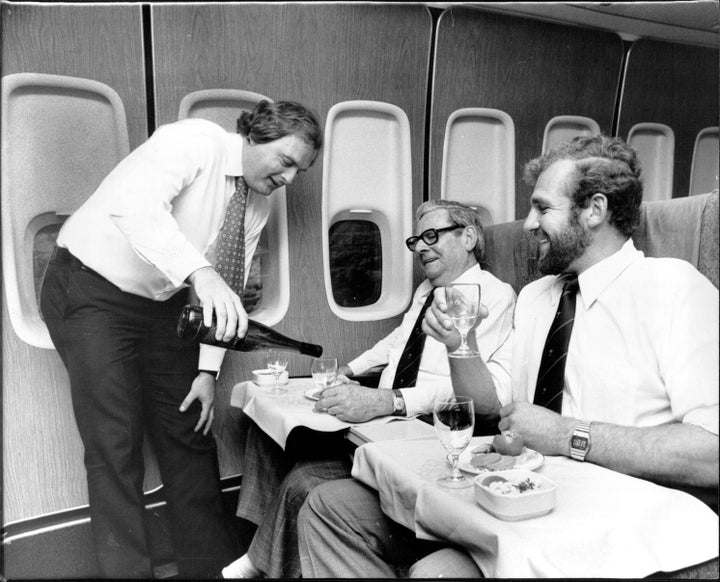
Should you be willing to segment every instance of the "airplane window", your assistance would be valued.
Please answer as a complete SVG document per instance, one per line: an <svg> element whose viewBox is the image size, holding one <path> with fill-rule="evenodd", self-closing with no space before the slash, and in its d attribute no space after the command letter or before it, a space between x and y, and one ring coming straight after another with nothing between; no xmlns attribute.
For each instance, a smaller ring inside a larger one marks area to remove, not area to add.
<svg viewBox="0 0 720 582"><path fill-rule="evenodd" d="M57 237L64 221L63 222L50 224L42 227L35 233L33 249L33 275L35 294L38 306L40 302L40 293L42 282L46 268L56 244Z"/></svg>
<svg viewBox="0 0 720 582"><path fill-rule="evenodd" d="M382 287L382 254L380 230L374 222L358 220L343 220L335 223L329 228L329 256L331 287L335 302L342 307L360 307L370 305L377 302L380 296Z"/></svg>

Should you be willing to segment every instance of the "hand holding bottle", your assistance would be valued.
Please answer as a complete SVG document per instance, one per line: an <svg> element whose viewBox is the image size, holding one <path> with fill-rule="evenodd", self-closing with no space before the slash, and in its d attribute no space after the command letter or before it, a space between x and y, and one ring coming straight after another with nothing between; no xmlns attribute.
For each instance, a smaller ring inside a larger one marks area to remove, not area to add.
<svg viewBox="0 0 720 582"><path fill-rule="evenodd" d="M248 317L240 298L227 284L223 279L212 267L208 266L195 271L187 278L199 300L203 311L203 321L206 327L210 327L213 323L213 314L215 318L215 340L227 342L236 337L240 338L246 335L248 324Z"/></svg>

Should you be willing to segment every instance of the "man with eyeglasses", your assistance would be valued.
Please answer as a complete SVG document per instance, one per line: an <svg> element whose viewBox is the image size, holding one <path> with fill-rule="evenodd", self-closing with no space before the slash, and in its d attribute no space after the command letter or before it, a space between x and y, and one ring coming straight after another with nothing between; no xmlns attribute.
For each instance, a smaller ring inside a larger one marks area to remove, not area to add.
<svg viewBox="0 0 720 582"><path fill-rule="evenodd" d="M447 354L459 346L460 338L458 332L447 346L431 338L420 337L424 343L415 378L405 378L403 353L427 299L434 289L453 283L475 283L481 286L482 301L490 314L481 326L476 326L468 339L482 355L494 383L500 388L509 384L509 338L512 331L512 318L515 296L512 287L481 268L479 263L484 251L484 240L479 212L458 202L443 200L432 200L422 204L416 211L416 234L406 240L406 247L416 255L426 277L416 290L410 308L406 313L400 326L370 349L340 368L340 373L351 378L377 366L386 365L377 386L393 392L360 391L358 387L348 384L324 391L323 396L316 404L316 410L326 410L344 421L359 422L378 416L390 414L409 416L430 412L434 399L453 394Z"/></svg>
<svg viewBox="0 0 720 582"><path fill-rule="evenodd" d="M361 422L386 415L409 416L431 412L434 400L453 393L447 354L460 346L459 334L446 345L426 336L420 329L426 305L430 305L435 288L454 283L475 283L481 286L483 303L489 315L469 333L468 340L472 348L480 352L488 372L488 378L501 393L510 388L510 351L515 294L511 286L499 280L479 265L485 247L479 212L455 201L437 200L423 203L416 212L416 235L407 239L406 245L417 257L426 278L418 287L400 326L370 349L338 370L348 382L325 389L314 409L349 422ZM268 577L300 577L296 519L305 498L316 485L329 480L349 478L352 464L344 445L326 435L302 446L302 457L285 452L255 425L251 424L246 436L243 484L237 515L260 525L247 554L223 570L224 577L251 577L263 574ZM379 365L385 365L376 390L349 379Z"/></svg>

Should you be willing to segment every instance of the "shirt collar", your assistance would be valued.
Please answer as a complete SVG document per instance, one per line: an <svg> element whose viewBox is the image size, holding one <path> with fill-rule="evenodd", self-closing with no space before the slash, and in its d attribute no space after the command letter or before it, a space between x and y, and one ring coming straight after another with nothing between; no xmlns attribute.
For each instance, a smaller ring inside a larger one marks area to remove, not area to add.
<svg viewBox="0 0 720 582"><path fill-rule="evenodd" d="M630 237L617 252L600 261L580 274L578 279L582 299L586 310L590 308L604 290L628 267L633 263L642 259L645 254L637 249Z"/></svg>
<svg viewBox="0 0 720 582"><path fill-rule="evenodd" d="M225 137L224 146L224 171L227 176L243 176L242 159L242 154L245 137L240 134L227 132Z"/></svg>
<svg viewBox="0 0 720 582"><path fill-rule="evenodd" d="M451 283L475 283L481 269L480 265L476 263L476 264L469 268L456 279Z"/></svg>
<svg viewBox="0 0 720 582"><path fill-rule="evenodd" d="M476 264L469 268L451 283L476 283L479 274L482 270L479 264ZM423 303L429 292L430 293L435 289L427 278L420 284L426 287L418 294L418 299Z"/></svg>

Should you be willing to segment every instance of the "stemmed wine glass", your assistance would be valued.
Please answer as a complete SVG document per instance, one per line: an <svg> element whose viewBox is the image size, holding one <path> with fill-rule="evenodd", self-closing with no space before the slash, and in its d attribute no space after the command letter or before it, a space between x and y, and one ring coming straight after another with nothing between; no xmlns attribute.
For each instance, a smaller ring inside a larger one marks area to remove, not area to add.
<svg viewBox="0 0 720 582"><path fill-rule="evenodd" d="M322 389L324 389L334 385L337 379L338 367L338 362L336 357L323 356L318 358L313 359L311 366L311 373L314 380Z"/></svg>
<svg viewBox="0 0 720 582"><path fill-rule="evenodd" d="M448 354L449 357L462 358L479 356L479 353L469 347L466 340L468 331L472 328L479 314L481 291L479 284L451 284L445 287L445 294L448 315L453 322L461 337L461 343L457 350Z"/></svg>
<svg viewBox="0 0 720 582"><path fill-rule="evenodd" d="M275 387L269 392L272 394L285 394L288 389L280 387L279 382L281 374L286 370L288 363L288 357L282 353L276 350L269 350L267 358L267 366L275 377Z"/></svg>
<svg viewBox="0 0 720 582"><path fill-rule="evenodd" d="M463 488L472 485L471 481L464 477L457 467L458 459L461 454L469 444L473 434L475 416L473 399L465 396L454 396L449 398L437 400L434 405L433 412L434 427L437 435L444 447L448 451L452 464L452 471L437 480L439 485L449 488Z"/></svg>

